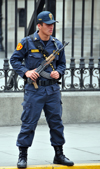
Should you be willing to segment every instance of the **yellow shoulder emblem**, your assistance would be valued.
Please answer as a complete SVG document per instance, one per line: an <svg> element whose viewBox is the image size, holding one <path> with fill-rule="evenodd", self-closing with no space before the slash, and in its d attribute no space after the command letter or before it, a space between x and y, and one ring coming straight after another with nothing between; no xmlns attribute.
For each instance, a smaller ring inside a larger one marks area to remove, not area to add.
<svg viewBox="0 0 100 169"><path fill-rule="evenodd" d="M20 43L18 43L16 50L21 50L23 47L24 46Z"/></svg>

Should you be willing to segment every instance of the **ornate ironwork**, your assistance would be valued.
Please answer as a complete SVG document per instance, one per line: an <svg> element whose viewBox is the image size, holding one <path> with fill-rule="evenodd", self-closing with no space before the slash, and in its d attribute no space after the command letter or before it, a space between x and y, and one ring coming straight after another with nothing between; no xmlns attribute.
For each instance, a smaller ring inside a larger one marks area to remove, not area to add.
<svg viewBox="0 0 100 169"><path fill-rule="evenodd" d="M4 69L0 69L0 92L23 92L24 90L24 81L21 77L16 74L14 70L11 69L7 70L7 80L5 80L6 78L5 77L6 73L5 75L5 70Z"/></svg>
<svg viewBox="0 0 100 169"><path fill-rule="evenodd" d="M100 90L100 68L96 67L91 68L93 69L87 67L87 68L84 67L83 69L79 68L74 68L73 71L73 75L72 84L71 81L72 76L71 72L72 70L73 69L69 68L66 69L64 77L65 85L63 88L63 91L96 91ZM82 76L84 78L81 78L81 74Z"/></svg>
<svg viewBox="0 0 100 169"><path fill-rule="evenodd" d="M74 66L73 70L70 66L70 68L66 68L65 74L63 78L64 78L64 82L63 85L65 86L60 86L60 90L63 91L100 91L100 69L97 65L97 67L93 66L92 68L86 67L83 68L83 69L79 67L75 68ZM21 77L17 75L13 69L3 70L5 69L0 69L0 92L23 92L24 90L24 81ZM5 76L7 76L7 80L5 80ZM72 75L73 72L73 77Z"/></svg>

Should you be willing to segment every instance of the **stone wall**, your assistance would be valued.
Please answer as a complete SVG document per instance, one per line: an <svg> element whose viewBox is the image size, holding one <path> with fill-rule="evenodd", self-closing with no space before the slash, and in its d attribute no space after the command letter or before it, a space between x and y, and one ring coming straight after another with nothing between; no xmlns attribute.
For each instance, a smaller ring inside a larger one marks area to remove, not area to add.
<svg viewBox="0 0 100 169"><path fill-rule="evenodd" d="M100 107L99 109L100 101L100 92L62 92L61 95L62 95L62 99L63 115L62 114L63 123L69 123L67 124L73 123L71 124L84 123L89 123L100 122ZM0 126L7 126L16 125L20 125L21 123L20 116L21 118L22 108L21 104L23 101L23 93L0 93ZM39 121L39 124L46 124L44 113L42 111L41 117Z"/></svg>

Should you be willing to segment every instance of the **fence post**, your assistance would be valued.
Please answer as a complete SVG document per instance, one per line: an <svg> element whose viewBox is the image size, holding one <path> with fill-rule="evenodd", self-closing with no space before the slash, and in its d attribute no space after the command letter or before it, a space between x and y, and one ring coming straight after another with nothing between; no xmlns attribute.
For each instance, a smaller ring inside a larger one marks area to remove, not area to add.
<svg viewBox="0 0 100 169"><path fill-rule="evenodd" d="M2 43L3 38L2 35L2 0L0 0L0 51L4 51Z"/></svg>
<svg viewBox="0 0 100 169"><path fill-rule="evenodd" d="M90 88L93 88L92 82L93 82L92 76L93 76L94 63L93 52L93 33L94 19L94 0L92 0L91 5L92 3L91 12L91 44L90 55L89 62L90 76Z"/></svg>
<svg viewBox="0 0 100 169"><path fill-rule="evenodd" d="M84 56L84 24L85 10L85 0L83 0L82 3L82 22L81 35L81 52L80 65L80 88L83 88L84 87L83 80L83 76L85 65L84 59L85 60L83 56Z"/></svg>
<svg viewBox="0 0 100 169"><path fill-rule="evenodd" d="M7 34L8 36L7 31L7 25L8 17L7 19L8 14L7 16L8 12L7 7L8 5L7 0L5 0L5 56L4 63L3 67L4 65L3 69L5 70L5 91L7 88L7 80L8 74L9 64L7 56Z"/></svg>
<svg viewBox="0 0 100 169"><path fill-rule="evenodd" d="M64 38L65 34L65 30L64 32L65 28L65 0L63 0L63 9L62 22L62 42L64 45L64 41L65 37ZM64 74L62 77L62 89L64 89L65 83L64 78Z"/></svg>
<svg viewBox="0 0 100 169"><path fill-rule="evenodd" d="M46 3L46 10L50 11L53 15L55 20L56 20L56 0L49 0L51 1L47 0ZM56 24L55 25L53 33L53 36L55 36Z"/></svg>
<svg viewBox="0 0 100 169"><path fill-rule="evenodd" d="M70 61L71 77L71 88L74 88L74 76L75 64L74 51L74 37L75 23L75 0L73 0L72 3L72 52L71 56L72 54Z"/></svg>

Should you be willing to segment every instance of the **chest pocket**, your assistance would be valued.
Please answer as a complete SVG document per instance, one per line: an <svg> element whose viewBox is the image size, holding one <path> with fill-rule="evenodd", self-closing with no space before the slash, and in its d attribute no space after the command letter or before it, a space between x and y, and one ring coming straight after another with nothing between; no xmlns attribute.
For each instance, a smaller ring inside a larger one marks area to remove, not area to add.
<svg viewBox="0 0 100 169"><path fill-rule="evenodd" d="M38 49L31 49L28 54L29 61L29 65L30 69L32 69L37 68L44 59L42 54L40 53Z"/></svg>

